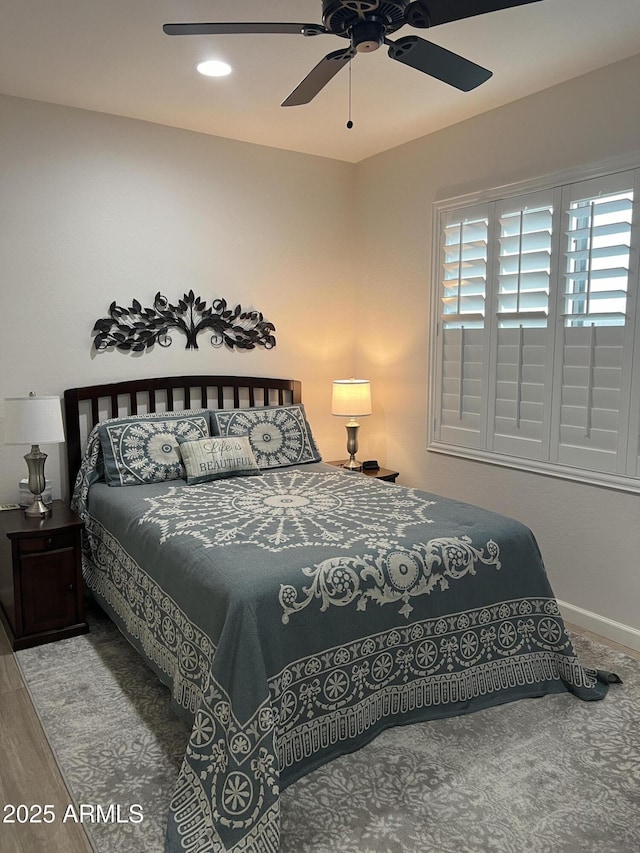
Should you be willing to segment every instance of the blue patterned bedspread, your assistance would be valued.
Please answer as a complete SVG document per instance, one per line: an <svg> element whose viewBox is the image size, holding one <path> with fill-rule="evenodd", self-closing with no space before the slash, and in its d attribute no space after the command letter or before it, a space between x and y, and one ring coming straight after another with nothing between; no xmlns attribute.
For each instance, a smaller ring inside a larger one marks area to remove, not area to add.
<svg viewBox="0 0 640 853"><path fill-rule="evenodd" d="M279 790L328 760L364 744L387 726L465 713L507 701L567 690L584 699L600 699L607 691L605 675L583 668L573 653L532 532L519 523L479 508L318 464L187 487L183 481L126 488L91 486L86 517L89 546L84 563L87 584L170 689L176 710L193 720L193 730L170 807L166 851L276 853L279 847Z"/></svg>

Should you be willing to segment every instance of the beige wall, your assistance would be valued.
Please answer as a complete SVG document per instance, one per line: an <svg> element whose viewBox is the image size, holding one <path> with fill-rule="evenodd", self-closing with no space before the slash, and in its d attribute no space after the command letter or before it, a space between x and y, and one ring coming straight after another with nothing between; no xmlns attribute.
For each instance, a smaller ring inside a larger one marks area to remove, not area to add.
<svg viewBox="0 0 640 853"><path fill-rule="evenodd" d="M125 119L0 96L0 398L29 391L59 395L65 387L140 376L206 372L292 376L303 379L306 406L325 459L343 455L345 435L342 423L328 415L331 379L356 373L372 378L374 415L361 423L361 455L401 470L401 481L513 515L531 526L539 540L557 596L575 606L599 615L634 629L640 642L639 497L426 452L431 215L433 200L544 174L640 150L640 114L621 105L635 103L640 71L638 56L354 165L229 141ZM207 300L217 296L259 308L277 327L278 346L270 352L239 353L207 348L187 352L179 335L171 348L139 355L91 352L91 328L113 299L122 305L134 297L149 305L158 289L174 299L190 288ZM26 473L20 449L0 446L0 502L16 499L16 481ZM60 481L60 454L54 449L46 466L56 488Z"/></svg>
<svg viewBox="0 0 640 853"><path fill-rule="evenodd" d="M402 471L402 482L484 506L518 518L535 530L557 596L573 605L635 628L640 641L640 497L426 452L426 428L432 220L433 201L635 152L640 165L640 112L623 107L636 102L640 73L639 56L558 86L367 160L356 167L356 195L360 233L361 294L358 320L367 333L357 336L357 370L370 375L377 405L362 437L371 452Z"/></svg>
<svg viewBox="0 0 640 853"><path fill-rule="evenodd" d="M344 451L343 426L329 414L332 376L350 375L353 368L353 277L351 269L352 165L100 114L0 96L0 398L28 393L59 394L67 387L145 376L188 373L225 373L267 376L290 376L304 380L304 398L323 450L331 458ZM190 289L207 301L217 297L260 310L276 327L277 346L271 351L236 352L211 348L203 334L198 351L184 350L185 338L177 332L171 347L137 355L92 351L92 327L113 301L126 306L134 298L149 306L158 290L173 301ZM16 500L16 481L27 474L22 455L29 448L6 447L0 442L0 502ZM56 495L60 486L58 448L52 446L46 468Z"/></svg>

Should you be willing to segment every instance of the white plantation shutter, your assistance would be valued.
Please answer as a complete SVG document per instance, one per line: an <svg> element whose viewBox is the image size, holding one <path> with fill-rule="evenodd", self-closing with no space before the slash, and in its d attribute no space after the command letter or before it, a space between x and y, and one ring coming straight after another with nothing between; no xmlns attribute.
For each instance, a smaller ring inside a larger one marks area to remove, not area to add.
<svg viewBox="0 0 640 853"><path fill-rule="evenodd" d="M563 195L565 244L563 269L564 283L563 293L565 326L600 325L625 325L629 277L634 178L633 173L621 173L607 178L582 182L566 187Z"/></svg>
<svg viewBox="0 0 640 853"><path fill-rule="evenodd" d="M620 446L621 408L626 406L622 394L624 361L623 356L624 328L609 326L598 326L594 324L588 327L561 327L562 342L559 348L559 356L562 363L559 373L553 429L554 445L553 458L562 464L598 471L616 472Z"/></svg>
<svg viewBox="0 0 640 853"><path fill-rule="evenodd" d="M545 398L545 378L547 371L547 328L515 328L497 329L498 338L492 439L490 449L507 454L534 459L543 459L545 444L545 413L547 406Z"/></svg>
<svg viewBox="0 0 640 853"><path fill-rule="evenodd" d="M627 470L630 475L640 479L640 370L636 369L632 377L632 387L630 397L630 420L628 441ZM635 306L636 326L636 333L640 336L640 294L636 294ZM636 340L636 354L640 341ZM637 249L640 256L640 244ZM634 357L637 364L638 355ZM638 241L640 243L640 235Z"/></svg>
<svg viewBox="0 0 640 853"><path fill-rule="evenodd" d="M634 173L620 173L615 175L574 184L565 188L563 195L563 242L558 293L560 314L556 341L557 353L552 458L562 464L597 471L624 473L627 466L627 437L632 359L634 325L629 314L628 298L632 267L631 242L634 187Z"/></svg>
<svg viewBox="0 0 640 853"><path fill-rule="evenodd" d="M634 397L636 403L635 407L632 411L632 418L629 433L629 437L628 470L631 476L640 477L640 402L638 402L640 398L640 388Z"/></svg>
<svg viewBox="0 0 640 853"><path fill-rule="evenodd" d="M523 325L527 327L546 327L549 313L549 303L553 215L553 194L549 192L521 196L498 203L496 209L498 232L495 247L497 258L497 313L499 325L504 328Z"/></svg>
<svg viewBox="0 0 640 853"><path fill-rule="evenodd" d="M485 325L486 304L488 223L486 206L467 209L461 214L456 210L449 212L443 224L440 251L440 296L438 333L441 341L438 360L439 410L436 417L436 430L441 441L465 447L481 447L483 440L483 374L486 355L487 337Z"/></svg>
<svg viewBox="0 0 640 853"><path fill-rule="evenodd" d="M442 333L443 339L443 348L441 406L439 429L439 436L442 441L468 447L480 447L483 433L483 400L484 330L462 328L444 328Z"/></svg>
<svg viewBox="0 0 640 853"><path fill-rule="evenodd" d="M432 400L429 448L628 489L640 492L640 306L638 272L640 248L640 168L553 187L531 182L526 192L478 195L467 204L460 200L437 204L435 226L440 253L434 262Z"/></svg>
<svg viewBox="0 0 640 853"><path fill-rule="evenodd" d="M450 214L443 231L442 256L442 310L443 320L449 328L465 325L480 329L484 326L487 271L487 253L488 225L486 207L481 209L465 211L463 216L459 216L456 211Z"/></svg>
<svg viewBox="0 0 640 853"><path fill-rule="evenodd" d="M490 432L489 449L506 454L541 460L548 451L548 430L545 417L548 407L545 392L553 367L552 348L549 344L551 264L554 208L553 193L549 191L520 196L499 202L495 206L495 310L493 360L490 369L492 393L490 408L493 418L493 427Z"/></svg>

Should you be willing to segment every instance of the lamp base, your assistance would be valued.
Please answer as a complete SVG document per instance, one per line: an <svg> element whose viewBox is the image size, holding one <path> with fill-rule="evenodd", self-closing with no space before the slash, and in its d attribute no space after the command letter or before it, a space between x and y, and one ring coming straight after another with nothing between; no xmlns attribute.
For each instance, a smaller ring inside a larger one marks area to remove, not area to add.
<svg viewBox="0 0 640 853"><path fill-rule="evenodd" d="M33 444L30 452L23 457L27 463L29 475L28 480L29 489L34 497L33 501L25 510L25 516L29 518L39 518L51 516L51 508L44 502L42 494L46 486L46 481L44 473L45 462L47 458L47 454L43 453L37 444Z"/></svg>
<svg viewBox="0 0 640 853"><path fill-rule="evenodd" d="M24 512L26 517L31 518L42 518L51 516L52 512L51 506L43 502L41 494L40 495L35 497L35 498L31 505L26 508Z"/></svg>
<svg viewBox="0 0 640 853"><path fill-rule="evenodd" d="M363 465L354 457L358 450L358 436L359 424L352 417L346 425L347 435L347 452L349 455L349 459L343 466L345 470L355 472L361 471Z"/></svg>

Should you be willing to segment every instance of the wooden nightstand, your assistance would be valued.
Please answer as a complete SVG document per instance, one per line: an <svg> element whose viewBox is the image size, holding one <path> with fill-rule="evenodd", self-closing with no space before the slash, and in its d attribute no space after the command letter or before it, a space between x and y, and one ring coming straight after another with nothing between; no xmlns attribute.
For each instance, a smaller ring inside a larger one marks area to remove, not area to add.
<svg viewBox="0 0 640 853"><path fill-rule="evenodd" d="M371 469L358 472L376 479L394 483L399 475L399 472L384 468L380 468L376 469ZM338 467L343 467L348 460L339 460L337 461L331 461L326 463Z"/></svg>
<svg viewBox="0 0 640 853"><path fill-rule="evenodd" d="M84 522L61 501L53 501L51 517L41 519L26 518L22 510L0 511L0 613L14 650L18 650L87 632L89 628L85 620L84 608L80 537Z"/></svg>

